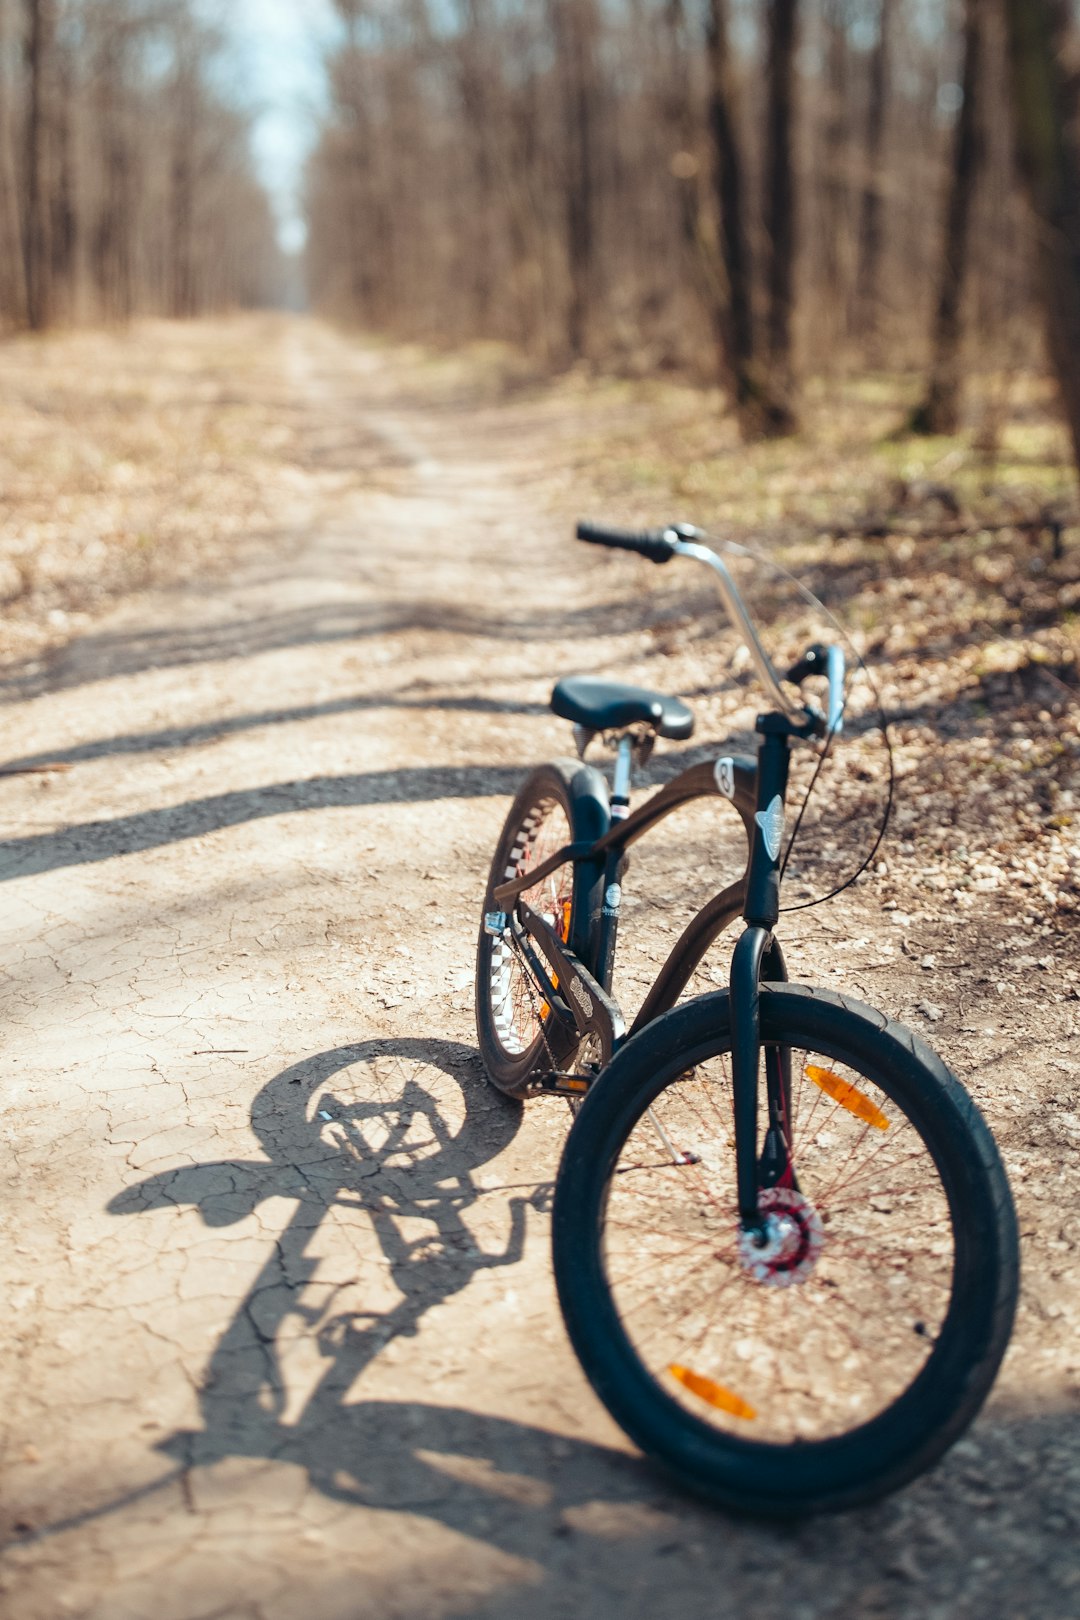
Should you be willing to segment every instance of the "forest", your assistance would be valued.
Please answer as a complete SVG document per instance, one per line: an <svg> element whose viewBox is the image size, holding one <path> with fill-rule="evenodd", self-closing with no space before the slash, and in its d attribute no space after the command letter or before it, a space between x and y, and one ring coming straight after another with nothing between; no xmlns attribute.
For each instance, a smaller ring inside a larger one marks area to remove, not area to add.
<svg viewBox="0 0 1080 1620"><path fill-rule="evenodd" d="M440 343L501 337L556 367L582 360L643 375L675 369L707 379L719 373L747 435L790 432L799 422L798 377L832 369L925 367L925 392L910 416L914 429L947 433L957 426L965 368L1015 370L1039 361L1042 301L1060 339L1076 338L1075 89L1068 75L1069 9L1063 0L944 3L940 0L631 0L459 1L451 16L421 0L389 7L337 0L343 37L330 62L331 106L309 170L310 282L318 305L375 329ZM1061 363L1060 374L1076 442L1075 367ZM1077 353L1054 339L1052 354Z"/></svg>
<svg viewBox="0 0 1080 1620"><path fill-rule="evenodd" d="M551 372L579 363L625 375L678 374L723 385L747 437L793 432L801 421L801 380L834 370L921 369L926 380L908 421L915 432L955 431L968 370L1008 375L1041 364L1046 327L1074 445L1080 445L1080 384L1070 360L1080 342L1074 44L1069 0L341 0L334 0L325 89L304 184L309 236L302 271L313 308L368 330L445 347L480 339L511 343ZM229 89L212 8L187 0L0 0L0 320L10 329L273 304L287 285L270 207L251 164L250 113ZM975 430L993 438L992 407Z"/></svg>
<svg viewBox="0 0 1080 1620"><path fill-rule="evenodd" d="M248 118L214 70L222 41L193 0L0 0L0 321L9 328L120 322L148 312L188 317L211 310L271 303L281 292L281 269L270 205L251 168Z"/></svg>

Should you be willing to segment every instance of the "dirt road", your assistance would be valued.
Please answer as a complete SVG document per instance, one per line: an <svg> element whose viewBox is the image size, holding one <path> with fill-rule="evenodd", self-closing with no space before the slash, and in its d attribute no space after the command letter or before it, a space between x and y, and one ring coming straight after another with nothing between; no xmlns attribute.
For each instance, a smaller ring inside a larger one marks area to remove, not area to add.
<svg viewBox="0 0 1080 1620"><path fill-rule="evenodd" d="M606 572L565 538L573 491L549 454L573 429L537 403L428 399L396 358L298 321L260 330L263 372L292 415L295 439L275 537L233 575L142 593L95 617L45 664L15 663L5 671L0 826L4 987L0 1287L7 1304L0 1395L4 1464L0 1608L9 1619L437 1620L444 1616L822 1620L875 1616L935 1620L1065 1620L1080 1605L1080 1379L1075 1000L987 1002L962 973L934 990L933 1038L971 1080L1007 1145L1028 1245L1028 1295L1016 1342L984 1418L933 1475L876 1509L789 1529L738 1522L686 1501L636 1457L591 1395L564 1340L550 1277L546 1207L568 1116L558 1101L518 1110L484 1087L473 1050L471 987L476 916L491 848L520 771L569 743L544 706L554 673L616 669L687 693L700 683L690 649L657 662L633 562ZM915 955L953 949L955 915L914 892L886 911L872 884L831 916L810 911L789 933L796 972L853 988L912 1018L928 989ZM642 903L642 943L625 970L631 1000L672 922ZM668 863L641 863L658 897L704 845L692 820ZM985 922L973 968L1008 954L1010 917Z"/></svg>

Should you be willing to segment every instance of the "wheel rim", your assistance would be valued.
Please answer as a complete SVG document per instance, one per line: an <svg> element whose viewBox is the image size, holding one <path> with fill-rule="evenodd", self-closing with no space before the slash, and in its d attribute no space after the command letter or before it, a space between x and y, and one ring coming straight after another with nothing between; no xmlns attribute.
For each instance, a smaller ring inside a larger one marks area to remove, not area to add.
<svg viewBox="0 0 1080 1620"><path fill-rule="evenodd" d="M489 974L492 1020L498 1043L508 1057L518 1057L529 1050L541 1034L548 1011L531 978L514 949L503 939L493 940ZM540 801L528 811L514 837L503 875L504 882L538 867L559 849L572 842L570 826L564 807L554 797ZM569 938L571 910L573 869L569 863L520 896L528 906L546 919L564 941Z"/></svg>
<svg viewBox="0 0 1080 1620"><path fill-rule="evenodd" d="M952 1291L956 1242L948 1198L929 1149L911 1120L879 1085L848 1063L813 1046L791 1049L793 1162L797 1187L778 1186L762 1195L767 1240L760 1249L742 1235L738 1226L729 1057L717 1054L665 1088L629 1134L613 1166L603 1221L603 1260L612 1302L634 1354L661 1390L696 1419L741 1440L780 1445L824 1442L869 1422L897 1401L924 1369L946 1322Z"/></svg>

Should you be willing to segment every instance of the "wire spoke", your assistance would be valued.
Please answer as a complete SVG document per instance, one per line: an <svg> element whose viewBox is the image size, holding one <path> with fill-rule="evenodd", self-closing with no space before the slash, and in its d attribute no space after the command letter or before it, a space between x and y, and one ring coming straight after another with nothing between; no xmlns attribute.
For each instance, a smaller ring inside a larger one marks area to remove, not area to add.
<svg viewBox="0 0 1080 1620"><path fill-rule="evenodd" d="M695 1074L672 1080L653 1102L672 1138L700 1154L693 1167L662 1166L644 1146L645 1120L633 1128L613 1169L604 1219L607 1281L624 1330L644 1364L669 1387L666 1370L675 1363L695 1370L758 1411L756 1435L782 1443L843 1432L895 1400L927 1361L945 1318L952 1290L953 1242L951 1210L920 1133L898 1106L848 1063L819 1059L869 1103L889 1110L885 1132L805 1074L812 1048L792 1051L791 1152L799 1186L761 1195L766 1220L764 1258L741 1236L734 1199L735 1164L726 1053L707 1058ZM680 1382L672 1396L708 1422L742 1431L740 1419Z"/></svg>

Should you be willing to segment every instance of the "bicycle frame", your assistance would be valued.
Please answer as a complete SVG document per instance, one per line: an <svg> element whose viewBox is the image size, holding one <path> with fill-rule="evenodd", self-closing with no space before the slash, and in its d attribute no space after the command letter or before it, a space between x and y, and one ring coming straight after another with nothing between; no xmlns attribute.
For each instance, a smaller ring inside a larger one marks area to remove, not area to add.
<svg viewBox="0 0 1080 1620"><path fill-rule="evenodd" d="M787 981L783 954L773 932L779 913L780 866L791 740L812 735L813 721L802 723L783 713L759 715L756 728L762 739L757 759L725 754L685 770L625 819L613 820L597 841L564 846L540 866L496 887L493 898L499 908L513 907L506 920L536 979L552 1018L569 1037L595 1040L604 1067L624 1040L674 1005L712 942L741 914L746 925L733 950L730 980L733 1099L740 1220L747 1231L759 1228L758 1193L764 1173L766 1185L795 1185L790 1156L790 1078L788 1054L771 1048L766 1061L767 1130L760 1162L757 1149L758 1075L760 1055L759 984ZM699 797L722 797L730 802L742 820L749 847L743 877L713 897L690 922L670 952L629 1032L610 993L621 899L620 867L627 848L675 809ZM604 900L597 926L589 932L590 967L520 896L569 861L602 867ZM586 1091L587 1079L554 1073L550 1089Z"/></svg>

